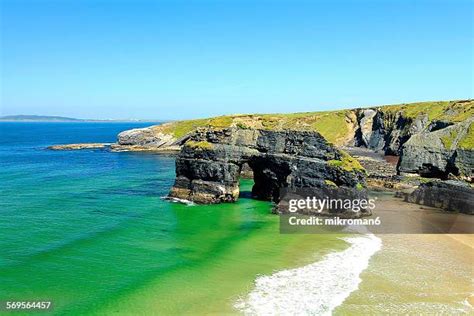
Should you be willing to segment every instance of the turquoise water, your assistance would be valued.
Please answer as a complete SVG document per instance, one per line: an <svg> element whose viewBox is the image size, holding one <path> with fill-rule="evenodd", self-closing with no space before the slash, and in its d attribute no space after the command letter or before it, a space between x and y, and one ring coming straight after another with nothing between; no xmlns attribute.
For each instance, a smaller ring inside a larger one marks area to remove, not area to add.
<svg viewBox="0 0 474 316"><path fill-rule="evenodd" d="M324 236L282 235L278 234L278 218L270 213L270 203L243 198L234 204L207 206L188 206L163 200L174 180L174 156L142 153L116 153L100 150L66 151L49 151L44 147L55 144L86 142L114 142L119 131L150 125L146 123L0 123L0 140L0 300L51 300L54 306L52 312L59 314L159 313L164 314L236 312L232 306L236 299L250 290L256 277L279 269L305 264L335 249L342 249L347 245L332 235ZM251 189L252 181L243 181L241 189L246 192Z"/></svg>

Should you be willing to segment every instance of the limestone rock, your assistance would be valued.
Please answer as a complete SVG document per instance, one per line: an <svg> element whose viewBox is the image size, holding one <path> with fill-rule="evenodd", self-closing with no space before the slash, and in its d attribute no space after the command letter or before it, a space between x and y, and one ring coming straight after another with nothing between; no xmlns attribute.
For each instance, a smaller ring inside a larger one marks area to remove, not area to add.
<svg viewBox="0 0 474 316"><path fill-rule="evenodd" d="M239 194L239 178L244 165L247 164L252 170L255 183L251 193L254 198L279 202L281 198L282 189L315 188L323 188L332 185L345 188L356 196L363 195L365 183L365 174L363 168L349 156L328 143L318 132L296 131L275 131L252 129L229 128L220 130L212 129L198 129L184 145L176 160L176 181L170 192L169 197L194 201L200 203L216 203L237 201Z"/></svg>
<svg viewBox="0 0 474 316"><path fill-rule="evenodd" d="M362 112L362 115L360 121L360 125L361 137L365 147L369 147L369 145L371 142L372 135L373 131L374 117L377 113L376 110L372 109L367 109Z"/></svg>
<svg viewBox="0 0 474 316"><path fill-rule="evenodd" d="M78 144L73 144L55 145L47 147L47 149L54 150L74 150L93 149L102 149L107 147L111 145L107 143L76 143Z"/></svg>
<svg viewBox="0 0 474 316"><path fill-rule="evenodd" d="M431 132L420 133L412 136L403 146L398 166L398 170L403 173L417 173L423 176L432 177L447 178L449 174L457 175L468 178L472 177L474 165L474 152L471 144L468 143L474 132L474 117L461 123L455 124L442 129Z"/></svg>
<svg viewBox="0 0 474 316"><path fill-rule="evenodd" d="M158 134L153 127L146 127L137 129L127 130L118 134L118 144L122 145L149 146L160 147L168 145L172 145L177 140L171 135L158 132Z"/></svg>
<svg viewBox="0 0 474 316"><path fill-rule="evenodd" d="M420 184L420 186L410 194L406 195L405 200L409 202L443 209L447 211L464 213L474 215L474 189L469 185L464 182L448 180L449 181L436 181Z"/></svg>

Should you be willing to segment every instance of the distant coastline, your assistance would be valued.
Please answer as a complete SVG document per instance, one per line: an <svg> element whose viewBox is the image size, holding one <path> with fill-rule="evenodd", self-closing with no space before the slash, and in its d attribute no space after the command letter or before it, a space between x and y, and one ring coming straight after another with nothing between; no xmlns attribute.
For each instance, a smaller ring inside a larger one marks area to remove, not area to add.
<svg viewBox="0 0 474 316"><path fill-rule="evenodd" d="M83 119L66 117L58 116L52 116L30 115L11 115L5 116L0 117L0 122L100 122L105 123L109 122L113 123L118 122L147 122L162 123L167 121L165 120L153 120L148 119L144 120L138 119Z"/></svg>

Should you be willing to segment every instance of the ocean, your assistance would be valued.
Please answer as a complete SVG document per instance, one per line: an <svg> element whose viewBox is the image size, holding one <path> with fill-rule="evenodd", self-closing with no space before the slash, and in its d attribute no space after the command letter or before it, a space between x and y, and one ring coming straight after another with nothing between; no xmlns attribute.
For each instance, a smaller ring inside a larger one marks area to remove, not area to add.
<svg viewBox="0 0 474 316"><path fill-rule="evenodd" d="M123 315L149 314L168 315L305 313L318 315L336 313L396 311L398 307L390 305L386 295L398 294L397 280L411 277L389 269L390 258L398 258L401 267L406 259L396 247L398 239L389 240L389 255L384 257L384 246L380 238L370 235L351 236L331 234L321 235L280 235L278 217L270 213L271 203L242 197L234 204L210 205L187 205L163 200L174 181L174 159L173 155L127 152L115 153L104 150L52 151L46 149L48 145L87 142L115 142L117 133L127 129L147 126L151 123L0 123L0 301L52 301L52 314ZM459 298L465 298L469 290L466 267L455 260L450 267L457 270ZM380 286L374 279L383 269L386 279L382 282L392 282L391 287ZM445 303L447 310L467 310L461 299L458 303ZM404 301L410 301L420 293L407 286ZM241 192L251 191L252 180L242 180ZM439 305L430 298L426 306L439 310ZM376 270L370 270L373 257L379 266ZM441 277L436 264L429 269ZM385 298L385 302L371 301L373 297ZM416 260L412 266L425 271ZM430 284L428 275L422 282Z"/></svg>
<svg viewBox="0 0 474 316"><path fill-rule="evenodd" d="M237 312L234 306L235 301L250 290L257 276L285 268L309 263L316 256L343 249L347 245L335 236L281 236L278 231L278 218L270 213L270 203L243 198L236 204L205 206L189 206L163 200L174 181L174 157L169 155L140 153L114 153L102 150L52 151L46 149L48 145L85 142L114 142L119 131L150 125L146 123L0 123L0 162L2 166L0 176L0 250L0 298L11 300L48 300L53 302L53 312L58 313L146 312L173 313L218 311ZM249 180L242 182L242 189L249 191L252 184Z"/></svg>

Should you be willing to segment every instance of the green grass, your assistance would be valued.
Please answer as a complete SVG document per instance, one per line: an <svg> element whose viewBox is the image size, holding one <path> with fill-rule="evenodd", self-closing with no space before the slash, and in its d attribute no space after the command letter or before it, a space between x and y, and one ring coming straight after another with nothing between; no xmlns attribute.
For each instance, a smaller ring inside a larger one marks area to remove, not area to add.
<svg viewBox="0 0 474 316"><path fill-rule="evenodd" d="M341 154L341 159L339 160L329 160L328 162L330 166L338 168L341 168L346 171L351 172L355 171L364 172L365 174L365 170L362 166L357 159L354 158L344 151L340 150Z"/></svg>
<svg viewBox="0 0 474 316"><path fill-rule="evenodd" d="M469 127L467 134L459 141L458 146L460 148L466 149L470 149L474 148L474 122L472 122Z"/></svg>
<svg viewBox="0 0 474 316"><path fill-rule="evenodd" d="M446 120L452 122L460 122L470 117L474 116L474 100L470 100L466 102L460 101L446 101L424 102L405 104L383 106L382 108L385 112L395 114L398 112L402 112L406 118L415 118L422 114L426 114L429 120Z"/></svg>
<svg viewBox="0 0 474 316"><path fill-rule="evenodd" d="M204 119L186 120L173 122L158 126L156 128L163 133L172 134L177 138L180 138L200 127L225 128L230 127L232 124L235 116L218 116L220 117L208 118Z"/></svg>
<svg viewBox="0 0 474 316"><path fill-rule="evenodd" d="M161 126L158 126L157 129L161 129L162 133L173 134L176 138L180 138L184 136L199 127L204 127L208 125L209 119L198 119L194 120L188 120L172 122Z"/></svg>
<svg viewBox="0 0 474 316"><path fill-rule="evenodd" d="M213 144L209 142L205 141L198 141L200 142L192 141L188 141L184 144L187 146L193 148L200 149L204 149L208 150L213 149Z"/></svg>
<svg viewBox="0 0 474 316"><path fill-rule="evenodd" d="M248 114L220 116L212 118L178 121L165 124L155 127L157 131L173 135L179 139L199 127L225 128L233 126L244 129L253 128L272 130L281 130L286 129L316 131L325 137L327 141L337 145L342 144L352 131L351 120L354 120L354 112L350 110L339 110L335 111L307 112L302 113L276 114ZM446 101L422 102L407 104L389 105L377 107L386 113L386 117L394 118L399 112L405 117L414 119L421 114L426 114L429 120L445 120L451 122L459 122L474 116L474 100L466 101Z"/></svg>
<svg viewBox="0 0 474 316"><path fill-rule="evenodd" d="M218 116L220 117L216 117L209 120L209 126L215 128L225 128L231 126L233 122L233 117L231 116Z"/></svg>
<svg viewBox="0 0 474 316"><path fill-rule="evenodd" d="M341 111L325 114L317 118L312 125L312 128L320 133L324 137L329 141L333 143L340 143L338 142L348 136L349 130L348 124L346 123L346 119L347 115L346 111Z"/></svg>
<svg viewBox="0 0 474 316"><path fill-rule="evenodd" d="M456 137L457 136L456 131L452 130L446 135L441 137L441 140L445 148L449 150L451 147Z"/></svg>

